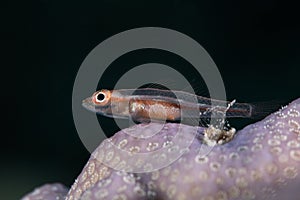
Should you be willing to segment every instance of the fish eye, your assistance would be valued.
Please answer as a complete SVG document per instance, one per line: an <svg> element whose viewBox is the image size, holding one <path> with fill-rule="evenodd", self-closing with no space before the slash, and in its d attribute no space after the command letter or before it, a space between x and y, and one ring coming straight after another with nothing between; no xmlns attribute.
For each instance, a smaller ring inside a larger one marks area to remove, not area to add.
<svg viewBox="0 0 300 200"><path fill-rule="evenodd" d="M92 99L93 103L97 105L103 106L108 105L106 104L110 102L110 100L111 94L109 90L100 90L102 91L98 91L93 94Z"/></svg>
<svg viewBox="0 0 300 200"><path fill-rule="evenodd" d="M103 102L104 101L106 97L104 93L101 92L96 95L96 100L100 102Z"/></svg>

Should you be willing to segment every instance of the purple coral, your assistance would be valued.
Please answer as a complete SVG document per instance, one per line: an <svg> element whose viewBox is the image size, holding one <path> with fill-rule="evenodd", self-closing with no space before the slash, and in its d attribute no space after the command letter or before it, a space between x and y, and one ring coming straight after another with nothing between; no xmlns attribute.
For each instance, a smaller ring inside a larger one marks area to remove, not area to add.
<svg viewBox="0 0 300 200"><path fill-rule="evenodd" d="M190 126L175 124L165 124L163 129L146 140L133 137L142 134L147 135L157 128L158 124L151 124L144 128L145 125L137 125L119 132L109 139L104 141L95 151L81 173L76 180L66 197L67 200L82 199L90 200L107 199L185 199L189 200L198 199L298 199L300 193L299 189L300 183L299 173L300 169L300 99L293 102L288 106L273 114L261 121L249 126L238 132L233 140L225 144L215 146L207 156L199 155L199 150L203 141L197 137L204 131L200 128L195 132ZM151 171L155 168L155 159L138 160L134 155L155 151L165 146L171 151L166 151L166 155L161 154L156 160L158 163L160 158L167 160L172 153L182 153L183 155L169 165L158 170ZM181 149L169 144L174 142L174 138L180 126L185 134L182 138L192 142L187 148ZM134 165L149 172L142 173L120 172L107 166L130 171ZM112 143L127 151L116 151ZM197 139L190 140L193 136Z"/></svg>
<svg viewBox="0 0 300 200"><path fill-rule="evenodd" d="M40 187L35 189L34 191L22 198L22 200L61 200L65 199L66 193L67 195L68 190L66 187L61 184L57 183L53 183L55 184L46 184Z"/></svg>

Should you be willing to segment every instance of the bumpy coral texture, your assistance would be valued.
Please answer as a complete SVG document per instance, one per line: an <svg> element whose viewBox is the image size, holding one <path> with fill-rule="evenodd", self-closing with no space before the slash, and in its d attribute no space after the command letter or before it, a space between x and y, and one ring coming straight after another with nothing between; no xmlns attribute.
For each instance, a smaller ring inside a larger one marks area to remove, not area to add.
<svg viewBox="0 0 300 200"><path fill-rule="evenodd" d="M170 124L160 125L155 123L147 125L140 124L116 133L113 137L102 142L100 146L95 150L90 159L66 196L66 200L82 199L87 200L110 199L173 199L183 200L244 199L299 199L300 193L300 99L293 102L288 106L258 122L248 126L238 132L231 142L221 145L217 145L207 154L201 154L201 148L206 147L202 142L203 128L198 128L176 124ZM22 200L31 200L36 199L32 193ZM169 164L158 169L159 164L164 162ZM180 129L183 134L178 139L177 135ZM144 173L132 173L131 170L139 171ZM122 169L128 172L123 172L115 169ZM52 198L41 198L47 200Z"/></svg>
<svg viewBox="0 0 300 200"><path fill-rule="evenodd" d="M55 184L46 184L40 187L35 189L34 191L22 198L22 200L61 200L65 199L65 197L68 191L68 188L67 188L61 184L57 183L53 183Z"/></svg>

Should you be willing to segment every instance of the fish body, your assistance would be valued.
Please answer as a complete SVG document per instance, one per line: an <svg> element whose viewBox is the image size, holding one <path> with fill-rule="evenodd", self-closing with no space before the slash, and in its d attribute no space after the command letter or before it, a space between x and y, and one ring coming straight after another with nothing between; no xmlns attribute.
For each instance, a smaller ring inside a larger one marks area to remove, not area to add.
<svg viewBox="0 0 300 200"><path fill-rule="evenodd" d="M98 114L109 117L118 118L130 118L141 122L150 120L163 121L177 121L186 118L208 118L213 116L213 113L224 113L227 118L238 117L253 117L253 105L246 103L234 103L227 101L216 100L180 91L175 91L147 88L141 89L104 90L96 91L92 96L87 98L82 102L84 107Z"/></svg>

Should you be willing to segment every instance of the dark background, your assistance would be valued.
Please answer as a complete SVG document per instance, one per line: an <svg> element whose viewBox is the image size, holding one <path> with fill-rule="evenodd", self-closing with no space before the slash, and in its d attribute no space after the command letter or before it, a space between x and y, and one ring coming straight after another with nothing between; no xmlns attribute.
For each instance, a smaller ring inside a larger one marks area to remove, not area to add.
<svg viewBox="0 0 300 200"><path fill-rule="evenodd" d="M179 31L193 38L207 50L217 65L222 75L229 99L236 99L246 102L281 100L288 102L299 97L300 59L299 23L298 6L286 1L282 4L272 0L258 1L185 1L181 0L149 1L123 1L119 0L91 1L59 1L41 0L39 1L14 1L1 3L1 32L4 33L1 38L2 56L1 71L1 113L2 119L0 181L1 199L17 199L37 186L49 182L61 182L66 185L70 186L81 170L89 157L89 153L82 144L77 134L72 117L72 89L76 74L82 62L92 49L110 36L129 29L147 26L165 27ZM178 65L182 62L174 56L162 56L161 52L136 52L136 55L129 55L122 60L117 61L110 69L113 73L102 83L107 87L112 87L120 72L124 72L124 67L154 60L165 64Z"/></svg>

